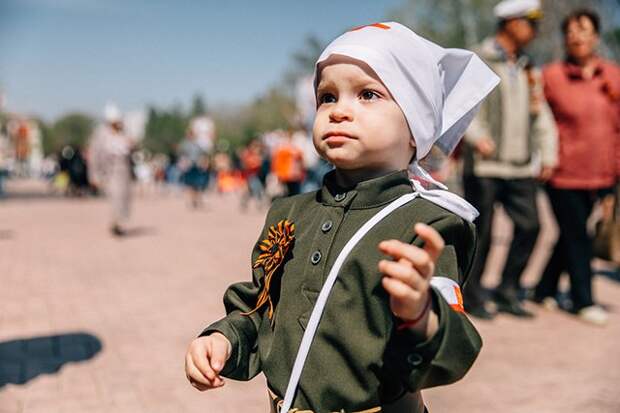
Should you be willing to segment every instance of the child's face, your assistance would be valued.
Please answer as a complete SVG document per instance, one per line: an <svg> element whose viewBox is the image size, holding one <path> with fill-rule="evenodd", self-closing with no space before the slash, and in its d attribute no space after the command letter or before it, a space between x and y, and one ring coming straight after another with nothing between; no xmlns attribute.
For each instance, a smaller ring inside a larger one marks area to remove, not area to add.
<svg viewBox="0 0 620 413"><path fill-rule="evenodd" d="M313 131L313 142L319 154L339 169L361 172L389 171L406 169L414 153L410 130L404 115L386 87L372 69L366 64L360 61L342 56L333 56L319 66L320 81L317 88L317 111Z"/></svg>

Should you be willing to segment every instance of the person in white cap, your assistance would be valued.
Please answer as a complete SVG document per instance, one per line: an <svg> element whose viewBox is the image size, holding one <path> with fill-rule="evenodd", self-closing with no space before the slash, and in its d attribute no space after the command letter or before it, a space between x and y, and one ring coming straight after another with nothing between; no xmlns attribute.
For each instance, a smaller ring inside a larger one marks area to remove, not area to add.
<svg viewBox="0 0 620 413"><path fill-rule="evenodd" d="M105 192L111 202L111 217L110 230L113 235L118 236L125 235L126 231L125 227L130 214L131 188L132 177L130 156L134 141L124 133L122 114L116 105L108 104L104 110L104 123L97 128L90 139L88 153L89 179L92 185Z"/></svg>
<svg viewBox="0 0 620 413"><path fill-rule="evenodd" d="M518 299L521 275L533 250L539 231L539 222L536 202L537 178L548 179L557 160L557 134L551 113L543 95L539 72L535 70L523 50L535 37L538 22L542 15L539 0L505 0L496 5L494 11L498 21L498 31L474 49L502 79L501 86L491 93L466 133L464 185L465 198L479 210L480 215L476 222L478 237L478 253L474 262L469 282L464 291L466 311L476 317L488 319L495 315L480 283L491 244L491 234L495 205L500 203L514 224L514 233L499 285L491 294L498 311L521 317L529 317L533 315L521 305Z"/></svg>
<svg viewBox="0 0 620 413"><path fill-rule="evenodd" d="M436 145L448 154L456 145L484 97L498 84L498 77L474 54L466 50L441 48L396 22L360 26L335 39L324 51L316 64L315 81L317 112L312 136L318 153L336 167L326 175L321 190L278 200L270 208L261 237L253 252L253 281L233 284L224 295L227 316L209 326L191 343L186 356L186 375L193 386L202 391L223 386L222 376L247 381L262 371L267 379L272 412L424 412L421 389L451 383L462 378L472 365L481 347L481 339L464 313L460 291L474 253L475 233L471 222L477 214L474 208L433 180L417 163Z"/></svg>

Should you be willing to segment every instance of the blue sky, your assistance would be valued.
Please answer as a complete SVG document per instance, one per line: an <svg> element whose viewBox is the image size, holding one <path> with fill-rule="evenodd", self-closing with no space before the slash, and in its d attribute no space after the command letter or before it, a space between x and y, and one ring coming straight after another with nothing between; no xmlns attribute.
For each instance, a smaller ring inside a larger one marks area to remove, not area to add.
<svg viewBox="0 0 620 413"><path fill-rule="evenodd" d="M302 47L305 36L313 34L326 42L351 27L381 20L403 0L234 1L82 0L0 0L0 87L7 99L6 110L39 115L49 121L68 111L77 110L97 115L107 100L115 101L125 110L138 109L148 104L167 106L177 103L188 104L195 93L202 94L210 107L219 103L233 104L249 100L279 81L291 61L290 54Z"/></svg>

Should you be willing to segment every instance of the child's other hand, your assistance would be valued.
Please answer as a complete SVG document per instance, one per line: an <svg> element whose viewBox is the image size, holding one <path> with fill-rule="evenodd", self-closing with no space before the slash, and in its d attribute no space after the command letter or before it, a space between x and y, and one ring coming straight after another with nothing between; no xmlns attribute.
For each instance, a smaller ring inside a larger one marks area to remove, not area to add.
<svg viewBox="0 0 620 413"><path fill-rule="evenodd" d="M191 342L186 354L185 363L185 368L186 376L192 385L200 391L221 387L226 383L219 375L230 355L232 347L230 341L222 334L217 332L207 336L196 338Z"/></svg>
<svg viewBox="0 0 620 413"><path fill-rule="evenodd" d="M437 231L428 225L418 223L414 228L419 237L424 240L424 247L420 248L413 245L396 240L390 240L384 241L379 244L380 251L387 255L391 256L394 260L381 260L378 265L379 270L384 276L382 280L383 286L390 296L390 307L395 316L403 320L419 320L416 328L430 337L436 329L436 316L429 306L430 294L430 280L435 271L435 262L443 251L444 245L443 239Z"/></svg>

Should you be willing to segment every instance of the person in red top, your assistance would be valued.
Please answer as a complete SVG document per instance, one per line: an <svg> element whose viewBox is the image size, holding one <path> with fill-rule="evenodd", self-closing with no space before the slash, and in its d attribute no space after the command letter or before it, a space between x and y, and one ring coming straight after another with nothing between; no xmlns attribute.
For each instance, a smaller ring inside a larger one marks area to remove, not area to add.
<svg viewBox="0 0 620 413"><path fill-rule="evenodd" d="M592 275L590 264L592 257L592 242L586 230L586 222L592 210L594 202L612 191L620 171L620 67L598 56L596 50L599 40L599 18L594 12L587 10L577 10L566 17L562 26L567 57L564 61L552 63L543 70L546 97L557 123L559 134L559 162L546 188L560 231L560 235L549 262L535 290L534 300L548 305L557 305L553 298L556 294L561 273L566 270L570 276L573 310L582 320L597 324L605 324L608 318L604 309L594 304L592 296Z"/></svg>
<svg viewBox="0 0 620 413"><path fill-rule="evenodd" d="M260 178L261 168L264 161L264 154L262 144L259 139L255 138L245 148L240 151L239 156L242 168L242 174L246 184L246 190L242 196L241 201L241 209L244 210L248 207L250 200L254 198L257 202L257 206L260 206L263 198L264 188Z"/></svg>
<svg viewBox="0 0 620 413"><path fill-rule="evenodd" d="M303 160L303 152L298 147L294 145L292 138L293 136L290 130L285 135L284 139L275 149L272 156L272 170L282 184L286 185L286 196L296 195L301 193L301 185L305 177L305 172Z"/></svg>

